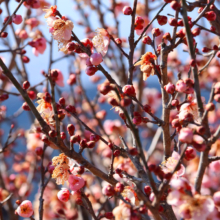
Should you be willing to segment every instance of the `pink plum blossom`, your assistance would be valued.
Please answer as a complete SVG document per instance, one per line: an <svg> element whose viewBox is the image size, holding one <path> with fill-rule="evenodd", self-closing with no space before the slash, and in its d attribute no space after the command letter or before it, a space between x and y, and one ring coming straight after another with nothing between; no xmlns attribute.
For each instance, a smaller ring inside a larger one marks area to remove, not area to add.
<svg viewBox="0 0 220 220"><path fill-rule="evenodd" d="M27 200L26 200L22 202L19 206L16 211L19 216L27 218L31 217L33 214L34 213L31 201Z"/></svg>
<svg viewBox="0 0 220 220"><path fill-rule="evenodd" d="M167 160L162 163L162 167L161 167L163 172L166 173L172 173L175 167L179 161L180 157L180 155L175 151L173 151L172 156L167 159ZM180 163L180 168L176 171L174 175L175 177L179 177L183 175L184 175L185 171L185 167L181 164Z"/></svg>
<svg viewBox="0 0 220 220"><path fill-rule="evenodd" d="M46 49L46 43L47 43L45 38L41 37L42 38L39 38L34 41L35 43L35 45L33 49L33 52L35 56L38 56L39 52L41 54L43 54Z"/></svg>

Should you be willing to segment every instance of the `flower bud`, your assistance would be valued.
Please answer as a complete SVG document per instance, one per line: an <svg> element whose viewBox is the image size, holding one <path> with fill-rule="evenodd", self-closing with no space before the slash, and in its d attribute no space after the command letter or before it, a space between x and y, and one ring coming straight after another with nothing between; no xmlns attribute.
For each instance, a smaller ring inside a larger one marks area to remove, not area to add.
<svg viewBox="0 0 220 220"><path fill-rule="evenodd" d="M78 135L74 135L70 137L70 142L73 143L80 143L81 139L82 138Z"/></svg>
<svg viewBox="0 0 220 220"><path fill-rule="evenodd" d="M133 11L131 7L127 6L126 5L123 9L123 14L126 15L131 15Z"/></svg>
<svg viewBox="0 0 220 220"><path fill-rule="evenodd" d="M189 66L195 67L196 65L196 60L195 59L191 59L189 63L191 65Z"/></svg>
<svg viewBox="0 0 220 220"><path fill-rule="evenodd" d="M146 103L143 107L143 110L147 113L151 113L151 106L147 104Z"/></svg>
<svg viewBox="0 0 220 220"><path fill-rule="evenodd" d="M90 137L90 141L98 142L100 140L100 136L93 134L91 134Z"/></svg>
<svg viewBox="0 0 220 220"><path fill-rule="evenodd" d="M167 17L166 16L158 15L157 18L158 24L162 26L166 24L167 22Z"/></svg>
<svg viewBox="0 0 220 220"><path fill-rule="evenodd" d="M68 124L67 129L68 132L71 137L74 133L75 131L75 126L72 124Z"/></svg>
<svg viewBox="0 0 220 220"><path fill-rule="evenodd" d="M214 32L216 31L216 28L213 26L211 26L210 29L213 33Z"/></svg>
<svg viewBox="0 0 220 220"><path fill-rule="evenodd" d="M90 57L90 61L92 64L93 65L97 66L103 61L102 56L101 54L97 53L93 53Z"/></svg>
<svg viewBox="0 0 220 220"><path fill-rule="evenodd" d="M170 5L172 9L176 10L176 11L180 9L181 7L180 3L176 1L172 1Z"/></svg>
<svg viewBox="0 0 220 220"><path fill-rule="evenodd" d="M87 143L87 147L91 149L95 147L96 142L94 141L90 141L88 142Z"/></svg>
<svg viewBox="0 0 220 220"><path fill-rule="evenodd" d="M23 63L29 63L30 59L26 56L23 56L22 59Z"/></svg>
<svg viewBox="0 0 220 220"><path fill-rule="evenodd" d="M170 94L173 94L175 90L175 85L171 83L168 83L168 84L164 86L165 91Z"/></svg>
<svg viewBox="0 0 220 220"><path fill-rule="evenodd" d="M113 157L118 157L120 154L120 150L115 150L113 154L115 156Z"/></svg>
<svg viewBox="0 0 220 220"><path fill-rule="evenodd" d="M148 36L146 36L142 38L142 41L144 44L151 45L152 41L152 39Z"/></svg>
<svg viewBox="0 0 220 220"><path fill-rule="evenodd" d="M196 156L197 155L195 149L191 147L187 147L186 152L185 150L184 158L188 161L194 159Z"/></svg>
<svg viewBox="0 0 220 220"><path fill-rule="evenodd" d="M211 49L206 47L203 47L202 50L202 52L206 53L207 52L211 51Z"/></svg>
<svg viewBox="0 0 220 220"><path fill-rule="evenodd" d="M140 125L142 122L142 117L138 116L135 116L132 121L134 121L132 122L136 125Z"/></svg>
<svg viewBox="0 0 220 220"><path fill-rule="evenodd" d="M170 33L168 32L163 35L163 39L170 41L172 40L171 37Z"/></svg>
<svg viewBox="0 0 220 220"><path fill-rule="evenodd" d="M81 149L82 148L86 148L87 146L87 140L86 139L82 139L80 142Z"/></svg>
<svg viewBox="0 0 220 220"><path fill-rule="evenodd" d="M177 107L179 104L179 100L175 99L173 100L172 100L171 104L173 107Z"/></svg>
<svg viewBox="0 0 220 220"><path fill-rule="evenodd" d="M37 147L35 148L35 152L38 156L42 156L43 152L43 151L42 147Z"/></svg>
<svg viewBox="0 0 220 220"><path fill-rule="evenodd" d="M214 94L214 99L215 101L220 103L220 94L216 94L215 96Z"/></svg>
<svg viewBox="0 0 220 220"><path fill-rule="evenodd" d="M76 43L72 42L70 42L66 45L66 49L67 48L69 52L71 52L75 50L77 48Z"/></svg>
<svg viewBox="0 0 220 220"><path fill-rule="evenodd" d="M22 106L23 110L28 111L30 111L31 110L29 106L25 101Z"/></svg>
<svg viewBox="0 0 220 220"><path fill-rule="evenodd" d="M6 32L2 32L1 35L2 38L6 38L8 35L8 33Z"/></svg>
<svg viewBox="0 0 220 220"><path fill-rule="evenodd" d="M111 212L106 212L104 215L105 218L109 219L113 219L114 217L113 213Z"/></svg>
<svg viewBox="0 0 220 220"><path fill-rule="evenodd" d="M210 12L206 12L204 16L208 21L215 21L216 19L216 15L214 11L208 11Z"/></svg>
<svg viewBox="0 0 220 220"><path fill-rule="evenodd" d="M83 166L79 166L75 168L75 171L78 173L76 174L82 175L85 171L85 167Z"/></svg>
<svg viewBox="0 0 220 220"><path fill-rule="evenodd" d="M110 185L106 185L108 186L104 186L102 190L102 193L107 196L110 197L114 195L115 193L114 187Z"/></svg>
<svg viewBox="0 0 220 220"><path fill-rule="evenodd" d="M159 37L157 36L161 35L162 32L161 31L159 28L153 28L152 30L152 34L156 37Z"/></svg>
<svg viewBox="0 0 220 220"><path fill-rule="evenodd" d="M115 42L119 45L123 44L122 43L122 40L119 38L115 38Z"/></svg>
<svg viewBox="0 0 220 220"><path fill-rule="evenodd" d="M16 14L12 16L12 21L14 24L18 24L17 25L22 23L23 19L21 15L16 15Z"/></svg>
<svg viewBox="0 0 220 220"><path fill-rule="evenodd" d="M220 191L218 191L214 193L213 198L214 202L216 206L220 207Z"/></svg>
<svg viewBox="0 0 220 220"><path fill-rule="evenodd" d="M174 18L170 18L168 22L170 25L171 26L177 26L177 20Z"/></svg>
<svg viewBox="0 0 220 220"><path fill-rule="evenodd" d="M108 99L108 103L113 106L119 106L119 104L115 98L111 97Z"/></svg>
<svg viewBox="0 0 220 220"><path fill-rule="evenodd" d="M205 108L206 108L207 111L214 111L215 109L215 105L212 103L208 103Z"/></svg>
<svg viewBox="0 0 220 220"><path fill-rule="evenodd" d="M72 73L72 74L69 75L69 79L67 81L68 84L71 85L75 84L76 82L76 75Z"/></svg>
<svg viewBox="0 0 220 220"><path fill-rule="evenodd" d="M149 186L145 186L144 189L145 194L148 196L151 194L151 187Z"/></svg>
<svg viewBox="0 0 220 220"><path fill-rule="evenodd" d="M81 198L76 198L75 202L77 203L75 204L82 205L83 205L83 202Z"/></svg>
<svg viewBox="0 0 220 220"><path fill-rule="evenodd" d="M62 188L57 194L58 199L62 202L67 202L68 201L70 197L70 193L68 189L64 188Z"/></svg>
<svg viewBox="0 0 220 220"><path fill-rule="evenodd" d="M198 27L192 30L192 35L195 37L199 35L201 31L202 30Z"/></svg>
<svg viewBox="0 0 220 220"><path fill-rule="evenodd" d="M65 108L67 112L74 113L76 113L76 108L73 106L71 105L67 105L69 106L65 106L67 107Z"/></svg>
<svg viewBox="0 0 220 220"><path fill-rule="evenodd" d="M119 182L115 185L114 190L117 192L121 192L119 193L123 192L124 188L124 185L121 183Z"/></svg>
<svg viewBox="0 0 220 220"><path fill-rule="evenodd" d="M138 154L138 150L135 148L131 148L133 149L129 149L129 154L133 156L139 155Z"/></svg>
<svg viewBox="0 0 220 220"><path fill-rule="evenodd" d="M121 99L120 103L122 107L126 107L130 105L132 102L132 100L130 98L126 97L122 99Z"/></svg>
<svg viewBox="0 0 220 220"><path fill-rule="evenodd" d="M193 131L189 128L182 128L180 131L179 137L179 141L183 142L184 143L188 143L188 144L192 143L193 139Z"/></svg>
<svg viewBox="0 0 220 220"><path fill-rule="evenodd" d="M26 90L30 87L30 85L29 81L25 81L23 84L23 89Z"/></svg>
<svg viewBox="0 0 220 220"><path fill-rule="evenodd" d="M55 130L50 130L48 134L49 134L49 136L53 138L57 136L57 134Z"/></svg>
<svg viewBox="0 0 220 220"><path fill-rule="evenodd" d="M135 25L143 25L144 24L144 20L141 16L137 16L135 19Z"/></svg>
<svg viewBox="0 0 220 220"><path fill-rule="evenodd" d="M61 131L60 136L62 140L66 139L66 135L63 131L62 133Z"/></svg>
<svg viewBox="0 0 220 220"><path fill-rule="evenodd" d="M181 92L186 92L184 91L188 88L187 87L186 83L182 80L178 80L176 84L176 91Z"/></svg>
<svg viewBox="0 0 220 220"><path fill-rule="evenodd" d="M8 99L9 97L10 96L6 93L5 93L1 95L0 96L0 101L4 101ZM28 107L29 107L29 106L28 105ZM25 109L24 108L24 110L25 110Z"/></svg>
<svg viewBox="0 0 220 220"><path fill-rule="evenodd" d="M136 95L135 90L133 86L134 85L125 85L122 89L123 92L127 95L131 96L135 96Z"/></svg>
<svg viewBox="0 0 220 220"><path fill-rule="evenodd" d="M97 71L98 70L97 67L92 66L88 66L85 71L85 73L89 76L90 76L94 75Z"/></svg>

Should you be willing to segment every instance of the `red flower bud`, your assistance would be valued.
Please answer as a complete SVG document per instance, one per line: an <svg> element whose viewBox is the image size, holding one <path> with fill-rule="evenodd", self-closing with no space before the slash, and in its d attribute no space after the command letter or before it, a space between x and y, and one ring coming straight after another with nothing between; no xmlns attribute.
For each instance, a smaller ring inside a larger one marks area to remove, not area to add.
<svg viewBox="0 0 220 220"><path fill-rule="evenodd" d="M119 193L123 192L124 188L124 185L121 183L119 182L115 185L114 190L117 192L121 192Z"/></svg>
<svg viewBox="0 0 220 220"><path fill-rule="evenodd" d="M120 154L120 150L115 150L113 154L115 156L113 157L118 157Z"/></svg>
<svg viewBox="0 0 220 220"><path fill-rule="evenodd" d="M135 25L143 25L144 24L144 20L141 16L137 16L135 19Z"/></svg>
<svg viewBox="0 0 220 220"><path fill-rule="evenodd" d="M77 173L77 174L82 175L84 172L85 171L85 167L83 166L79 166L74 169Z"/></svg>
<svg viewBox="0 0 220 220"><path fill-rule="evenodd" d="M71 52L74 51L77 47L76 43L72 42L69 42L66 46L66 47L70 53Z"/></svg>
<svg viewBox="0 0 220 220"><path fill-rule="evenodd" d="M133 11L131 7L127 6L126 5L123 9L123 14L126 15L131 15Z"/></svg>
<svg viewBox="0 0 220 220"><path fill-rule="evenodd" d="M147 104L143 106L143 110L147 113L151 113L151 106Z"/></svg>
<svg viewBox="0 0 220 220"><path fill-rule="evenodd" d="M145 194L148 196L151 194L151 187L149 186L145 186L144 189Z"/></svg>
<svg viewBox="0 0 220 220"><path fill-rule="evenodd" d="M159 37L157 36L161 35L162 32L161 31L159 28L153 28L152 30L152 34L156 37Z"/></svg>
<svg viewBox="0 0 220 220"><path fill-rule="evenodd" d="M164 25L167 23L167 17L165 16L159 15L157 16L157 20L159 24L159 25L163 26Z"/></svg>
<svg viewBox="0 0 220 220"><path fill-rule="evenodd" d="M90 137L90 141L93 141L98 142L100 140L100 136L93 134L91 134Z"/></svg>
<svg viewBox="0 0 220 220"><path fill-rule="evenodd" d="M2 32L1 35L2 38L6 38L8 35L8 33L6 32Z"/></svg>
<svg viewBox="0 0 220 220"><path fill-rule="evenodd" d="M130 98L126 97L120 101L120 103L122 107L126 107L130 105L132 102L132 100Z"/></svg>
<svg viewBox="0 0 220 220"><path fill-rule="evenodd" d="M140 125L142 122L142 117L138 116L135 116L132 121L134 121L132 122L136 125Z"/></svg>
<svg viewBox="0 0 220 220"><path fill-rule="evenodd" d="M29 63L30 60L27 56L23 56L22 59L23 62L25 63Z"/></svg>
<svg viewBox="0 0 220 220"><path fill-rule="evenodd" d="M91 66L87 66L87 69L86 67L85 73L89 76L90 76L94 75L97 71L98 70L97 67Z"/></svg>
<svg viewBox="0 0 220 220"><path fill-rule="evenodd" d="M208 21L215 21L216 19L216 15L214 11L208 11L210 12L206 12L204 16Z"/></svg>
<svg viewBox="0 0 220 220"><path fill-rule="evenodd" d="M42 156L43 152L43 151L42 147L36 147L35 152L38 156Z"/></svg>
<svg viewBox="0 0 220 220"><path fill-rule="evenodd" d="M66 135L63 131L62 133L61 131L60 136L62 140L66 139Z"/></svg>
<svg viewBox="0 0 220 220"><path fill-rule="evenodd" d="M195 67L196 65L196 60L195 59L191 59L189 63L191 65L189 66Z"/></svg>
<svg viewBox="0 0 220 220"><path fill-rule="evenodd" d="M96 142L94 141L90 141L88 142L87 143L87 147L91 149L95 147Z"/></svg>
<svg viewBox="0 0 220 220"><path fill-rule="evenodd" d="M168 83L168 84L164 86L165 91L170 94L173 94L175 91L175 85L171 83Z"/></svg>
<svg viewBox="0 0 220 220"><path fill-rule="evenodd" d="M80 143L81 139L82 138L78 135L74 135L70 137L70 142L73 143Z"/></svg>
<svg viewBox="0 0 220 220"><path fill-rule="evenodd" d="M25 101L22 106L23 110L28 111L30 111L31 110L29 106Z"/></svg>
<svg viewBox="0 0 220 220"><path fill-rule="evenodd" d="M76 110L74 106L71 105L67 105L69 106L65 106L67 107L65 108L67 112L74 113L76 113Z"/></svg>
<svg viewBox="0 0 220 220"><path fill-rule="evenodd" d="M170 18L168 22L169 22L170 26L177 26L177 20L174 18Z"/></svg>
<svg viewBox="0 0 220 220"><path fill-rule="evenodd" d="M131 96L135 96L136 95L135 90L133 86L134 85L125 85L122 89L123 92L127 95Z"/></svg>
<svg viewBox="0 0 220 220"><path fill-rule="evenodd" d="M138 150L135 148L131 148L133 149L129 149L129 154L133 156L139 155L138 154Z"/></svg>
<svg viewBox="0 0 220 220"><path fill-rule="evenodd" d="M67 129L68 132L71 137L74 133L75 131L75 128L73 124L68 124Z"/></svg>
<svg viewBox="0 0 220 220"><path fill-rule="evenodd" d="M105 218L110 219L114 218L114 216L112 212L106 212L104 215Z"/></svg>
<svg viewBox="0 0 220 220"><path fill-rule="evenodd" d="M215 109L215 105L212 103L208 103L205 108L206 108L207 111L214 111Z"/></svg>
<svg viewBox="0 0 220 220"><path fill-rule="evenodd" d="M30 87L30 83L27 81L26 80L23 84L23 89L26 90Z"/></svg>
<svg viewBox="0 0 220 220"><path fill-rule="evenodd" d="M142 38L142 42L145 44L150 45L152 43L152 39L148 36L146 36Z"/></svg>
<svg viewBox="0 0 220 220"><path fill-rule="evenodd" d="M172 9L177 10L179 10L181 7L180 3L176 1L172 1L170 5Z"/></svg>
<svg viewBox="0 0 220 220"><path fill-rule="evenodd" d="M115 38L115 42L119 45L123 44L122 43L122 40L119 38Z"/></svg>
<svg viewBox="0 0 220 220"><path fill-rule="evenodd" d="M202 30L198 27L192 30L192 35L195 37L199 35L201 31Z"/></svg>
<svg viewBox="0 0 220 220"><path fill-rule="evenodd" d="M49 134L50 137L56 137L57 135L56 131L54 130L50 130L48 134Z"/></svg>

